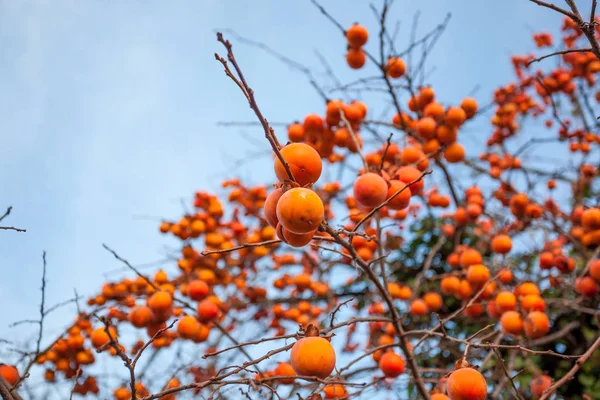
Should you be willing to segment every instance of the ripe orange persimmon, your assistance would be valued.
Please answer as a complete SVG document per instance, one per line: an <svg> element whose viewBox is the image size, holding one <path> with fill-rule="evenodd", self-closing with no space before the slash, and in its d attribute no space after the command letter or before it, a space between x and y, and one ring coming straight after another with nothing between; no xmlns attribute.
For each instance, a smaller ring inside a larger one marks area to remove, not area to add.
<svg viewBox="0 0 600 400"><path fill-rule="evenodd" d="M291 353L291 365L297 374L303 376L315 376L319 378L324 379L328 377L334 369L336 361L336 355L333 347L327 339L316 336L311 336L300 339L296 342L292 348Z"/></svg>
<svg viewBox="0 0 600 400"><path fill-rule="evenodd" d="M548 316L544 312L538 311L531 311L527 316L524 321L524 329L527 336L532 339L536 339L544 336L549 330L550 326L550 322Z"/></svg>
<svg viewBox="0 0 600 400"><path fill-rule="evenodd" d="M494 236L491 242L491 248L493 252L503 254L510 252L512 248L512 240L508 235L504 234L501 234Z"/></svg>
<svg viewBox="0 0 600 400"><path fill-rule="evenodd" d="M581 217L581 222L584 228L586 228L589 230L595 230L600 229L600 208L591 208L584 211Z"/></svg>
<svg viewBox="0 0 600 400"><path fill-rule="evenodd" d="M424 108L424 112L423 113L424 117L430 117L437 121L439 121L444 115L444 107L439 103L435 102L431 102Z"/></svg>
<svg viewBox="0 0 600 400"><path fill-rule="evenodd" d="M172 297L170 293L165 291L158 291L153 294L147 299L147 303L151 310L158 313L164 313L170 310L172 306L173 301Z"/></svg>
<svg viewBox="0 0 600 400"><path fill-rule="evenodd" d="M309 185L315 183L320 177L322 170L322 161L318 152L312 147L304 143L291 143L280 150L281 155L288 165L296 182L301 186ZM275 157L274 166L275 173L278 179L282 181L290 179L283 165L277 156Z"/></svg>
<svg viewBox="0 0 600 400"><path fill-rule="evenodd" d="M541 375L533 379L532 379L530 388L533 395L537 398L541 397L544 392L552 383L552 378L547 375Z"/></svg>
<svg viewBox="0 0 600 400"><path fill-rule="evenodd" d="M598 294L599 290L598 284L592 277L588 276L584 276L576 279L574 286L575 291L584 296L592 297Z"/></svg>
<svg viewBox="0 0 600 400"><path fill-rule="evenodd" d="M188 315L189 316L185 316L178 321L177 331L180 336L187 339L191 339L196 337L200 328L200 324L196 318L192 316Z"/></svg>
<svg viewBox="0 0 600 400"><path fill-rule="evenodd" d="M426 117L419 119L416 123L416 130L418 135L425 139L431 139L435 137L437 125L436 121L431 117Z"/></svg>
<svg viewBox="0 0 600 400"><path fill-rule="evenodd" d="M97 348L101 347L110 341L110 337L105 330L105 327L101 327L92 331L90 337L92 345ZM116 340L117 336L116 330L112 325L108 329L113 340Z"/></svg>
<svg viewBox="0 0 600 400"><path fill-rule="evenodd" d="M541 296L534 294L527 294L529 295L522 296L520 300L522 309L527 312L534 311L545 311L546 306L545 302Z"/></svg>
<svg viewBox="0 0 600 400"><path fill-rule="evenodd" d="M293 247L302 247L308 244L312 239L317 230L303 234L297 234L290 231L282 227L281 224L278 224L276 229L277 235L281 240Z"/></svg>
<svg viewBox="0 0 600 400"><path fill-rule="evenodd" d="M420 170L412 166L402 166L397 170L396 175L397 179L407 184L413 182L410 186L411 191L412 195L418 195L422 193L424 186L424 181L422 178L419 182L414 182L423 175Z"/></svg>
<svg viewBox="0 0 600 400"><path fill-rule="evenodd" d="M456 163L464 161L465 157L465 150L463 146L457 142L455 142L448 145L444 151L444 159L450 163Z"/></svg>
<svg viewBox="0 0 600 400"><path fill-rule="evenodd" d="M124 387L118 387L113 393L115 400L127 400L131 399L131 393L129 390Z"/></svg>
<svg viewBox="0 0 600 400"><path fill-rule="evenodd" d="M192 299L197 301L202 299L206 297L210 292L210 288L207 283L201 280L197 279L189 282L188 287L188 296Z"/></svg>
<svg viewBox="0 0 600 400"><path fill-rule="evenodd" d="M304 131L304 127L302 124L298 123L292 123L288 128L288 137L291 142L300 142L304 141L305 135Z"/></svg>
<svg viewBox="0 0 600 400"><path fill-rule="evenodd" d="M472 118L476 113L478 109L478 105L476 100L470 97L466 97L461 103L461 107L465 112L467 118Z"/></svg>
<svg viewBox="0 0 600 400"><path fill-rule="evenodd" d="M460 280L458 277L452 276L447 276L449 277L444 277L441 282L441 291L446 294L455 294L458 290L460 286Z"/></svg>
<svg viewBox="0 0 600 400"><path fill-rule="evenodd" d="M507 311L502 314L500 321L501 326L503 331L510 334L514 335L518 335L522 333L523 329L523 321L520 314L516 311Z"/></svg>
<svg viewBox="0 0 600 400"><path fill-rule="evenodd" d="M480 264L483 260L482 256L481 255L477 250L473 249L465 249L460 256L460 266L464 268L468 268L470 266L476 264Z"/></svg>
<svg viewBox="0 0 600 400"><path fill-rule="evenodd" d="M399 355L390 351L383 354L380 359L379 364L379 368L384 374L387 378L395 378L404 372L405 368L405 362L403 358Z"/></svg>
<svg viewBox="0 0 600 400"><path fill-rule="evenodd" d="M372 208L377 206L384 202L388 193L388 187L384 179L379 175L369 172L358 177L355 182L353 187L354 197L358 204L366 208Z"/></svg>
<svg viewBox="0 0 600 400"><path fill-rule="evenodd" d="M458 107L449 107L446 113L445 122L446 124L454 127L458 127L464 123L467 117L465 112L462 108Z"/></svg>
<svg viewBox="0 0 600 400"><path fill-rule="evenodd" d="M437 293L433 292L429 292L424 294L423 299L425 303L427 306L428 310L435 312L439 311L443 304L443 300L441 296Z"/></svg>
<svg viewBox="0 0 600 400"><path fill-rule="evenodd" d="M294 383L295 379L292 377L296 376L296 371L295 373L294 369L290 363L286 362L283 362L279 363L275 370L275 372L276 376L285 377L289 376L291 378L279 379L279 383L280 382L284 384L290 384Z"/></svg>
<svg viewBox="0 0 600 400"><path fill-rule="evenodd" d="M152 312L149 307L145 306L136 306L130 310L128 315L128 319L133 326L140 328L147 327L150 323L153 317Z"/></svg>
<svg viewBox="0 0 600 400"><path fill-rule="evenodd" d="M197 311L199 318L203 321L207 321L215 319L218 316L219 312L218 306L213 302L208 299L205 299L198 303Z"/></svg>
<svg viewBox="0 0 600 400"><path fill-rule="evenodd" d="M272 227L276 227L279 221L277 215L276 211L277 209L277 205L279 200L283 194L283 190L279 188L271 192L267 197L264 203L264 210L265 218Z"/></svg>
<svg viewBox="0 0 600 400"><path fill-rule="evenodd" d="M414 300L413 300L410 306L410 314L413 316L423 316L427 314L429 310L427 305L425 301L421 299L416 299Z"/></svg>
<svg viewBox="0 0 600 400"><path fill-rule="evenodd" d="M324 386L325 399L334 399L339 400L346 399L347 397L347 392L344 386L340 384L333 384L329 385Z"/></svg>
<svg viewBox="0 0 600 400"><path fill-rule="evenodd" d="M448 378L446 385L448 395L451 400L485 400L487 395L487 384L482 374L478 371L469 367L456 369Z"/></svg>
<svg viewBox="0 0 600 400"><path fill-rule="evenodd" d="M430 395L430 400L449 400L451 399L447 396L441 393L435 393Z"/></svg>
<svg viewBox="0 0 600 400"><path fill-rule="evenodd" d="M520 284L514 289L514 294L518 297L525 296L531 294L533 294L540 295L540 291L536 284L532 282L524 282Z"/></svg>
<svg viewBox="0 0 600 400"><path fill-rule="evenodd" d="M18 382L20 378L19 373L16 367L11 365L4 364L0 364L0 376L1 376L7 381L9 385L13 386L14 385Z"/></svg>
<svg viewBox="0 0 600 400"><path fill-rule="evenodd" d="M398 180L390 180L386 199L388 199L397 192L400 191L387 205L388 208L394 210L401 210L406 208L409 206L412 193L409 187L404 187L407 185L403 182Z"/></svg>
<svg viewBox="0 0 600 400"><path fill-rule="evenodd" d="M316 230L324 217L324 208L323 203L317 194L310 189L302 188L294 188L287 191L282 195L277 204L277 217L283 228L297 234L305 234Z"/></svg>
<svg viewBox="0 0 600 400"><path fill-rule="evenodd" d="M406 70L406 66L405 61L398 57L390 57L387 62L387 74L391 77L396 79L401 77L405 74Z"/></svg>
<svg viewBox="0 0 600 400"><path fill-rule="evenodd" d="M481 264L474 264L469 267L467 273L467 279L472 285L477 286L481 286L487 282L490 278L490 274L489 270L485 265Z"/></svg>
<svg viewBox="0 0 600 400"><path fill-rule="evenodd" d="M319 131L323 130L323 124L324 124L323 120L321 116L317 114L308 114L305 118L303 123L303 127L305 131L310 131L314 132L315 131Z"/></svg>
<svg viewBox="0 0 600 400"><path fill-rule="evenodd" d="M366 54L362 49L358 48L349 48L346 54L346 60L348 65L353 69L359 69L363 67L366 61Z"/></svg>
<svg viewBox="0 0 600 400"><path fill-rule="evenodd" d="M473 293L473 289L472 286L468 280L461 280L460 283L459 287L456 293L454 294L460 299L465 300L469 298L470 298Z"/></svg>
<svg viewBox="0 0 600 400"><path fill-rule="evenodd" d="M400 160L403 165L414 164L418 163L421 160L425 158L425 156L420 148L416 146L406 146L402 151L400 155Z"/></svg>
<svg viewBox="0 0 600 400"><path fill-rule="evenodd" d="M512 271L508 269L503 269L500 271L499 278L500 282L501 282L504 284L508 284L512 281L513 277Z"/></svg>
<svg viewBox="0 0 600 400"><path fill-rule="evenodd" d="M517 304L517 300L515 295L508 291L502 291L498 293L495 299L496 308L499 313L503 313L507 311L511 311L516 309Z"/></svg>
<svg viewBox="0 0 600 400"><path fill-rule="evenodd" d="M360 47L366 44L368 40L368 30L363 26L355 22L346 32L346 37L349 45L353 47Z"/></svg>

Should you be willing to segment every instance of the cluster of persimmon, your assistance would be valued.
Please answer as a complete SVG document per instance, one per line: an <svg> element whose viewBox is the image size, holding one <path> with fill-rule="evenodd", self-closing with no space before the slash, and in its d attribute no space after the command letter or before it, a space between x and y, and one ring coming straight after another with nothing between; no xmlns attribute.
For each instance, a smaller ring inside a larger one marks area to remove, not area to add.
<svg viewBox="0 0 600 400"><path fill-rule="evenodd" d="M322 171L322 162L319 153L312 147L304 143L292 143L283 147L280 152L281 160L276 156L274 167L275 173L281 184L269 194L264 203L264 212L266 220L275 231L279 239L294 247L302 247L309 243L313 238L325 216L325 210L323 202L317 193L310 188L319 178Z"/></svg>
<svg viewBox="0 0 600 400"><path fill-rule="evenodd" d="M457 226L461 226L475 221L482 215L485 205L485 201L481 189L477 186L473 186L465 190L466 207L461 206L457 207L453 217Z"/></svg>
<svg viewBox="0 0 600 400"><path fill-rule="evenodd" d="M332 164L344 160L344 154L334 153L334 148L345 149L355 154L364 146L360 132L360 127L368 112L366 105L360 101L353 101L347 104L339 100L331 100L327 102L324 118L317 114L310 114L305 117L303 123L295 122L288 127L288 139L295 143L306 143L315 149L322 158L326 158Z"/></svg>
<svg viewBox="0 0 600 400"><path fill-rule="evenodd" d="M465 149L458 141L459 130L478 113L478 101L467 96L459 105L443 106L431 86L423 86L409 96L406 113L398 109L389 126L407 134L402 146L392 140L367 150L360 132L367 124L368 105L361 101L329 100L324 115L311 114L287 127L288 143L274 154L274 171L278 182L271 191L265 185L247 187L238 179L225 180L221 186L228 191L226 202L207 192L195 192L192 210L175 222L162 221L158 230L182 240L181 254L177 253L177 275L160 270L148 278L141 276L105 284L86 304L104 313L101 319L94 313L80 315L65 333L36 362L46 367L45 380L54 382L58 374L70 379L96 361L96 354L138 354L150 339L153 349L167 348L178 341L193 344L204 343L209 354L216 332L232 332L238 322L228 322L233 311L251 310L250 318L263 321L276 337L301 327L288 359L254 376L257 381L275 377L275 385L293 385L301 377L329 378L336 366L336 352L331 342L333 334L320 332L327 314L340 303L333 283L320 274L323 260L314 242L334 242L325 229L334 218L333 200L341 202L349 220L336 232L351 246L340 248L332 264L372 263L385 250L398 250L406 238L394 231L381 234L379 218L401 228L409 214L416 218L422 208L449 208L454 201L435 187L425 187L424 177L431 163L459 163L465 161ZM578 258L568 253L570 241L592 249L600 245L600 209L578 205L571 212L563 211L551 197L542 203L500 178L523 168L520 157L507 151L505 142L519 133L521 118L542 116L555 106L553 96L565 96L575 105L579 84L594 85L600 62L589 51L561 55L563 64L547 73L530 69L534 56L515 56L512 60L518 81L495 90L491 135L479 160L485 162L498 187L493 189L493 198L486 198L482 185L467 186L454 208L436 219L436 225L453 247L440 261L445 271L417 288L391 274L385 281L389 298L408 312L409 324L425 324L452 303L465 307L457 319L492 320L509 340L529 339L529 343L548 335L551 325L547 286L513 271L513 239L547 215L567 219L570 233L546 240L536 260L553 290L573 278L574 290L583 297L596 297L600 289L600 260L591 261L585 271L574 278ZM368 335L353 343L358 324L348 324L345 351L352 352L362 345L385 379L392 380L406 372L406 357L414 352L409 341L404 357L393 350L398 345L396 328L385 316L390 311L383 301L367 292L365 310L354 304L354 315L364 311L370 318ZM485 400L488 384L482 374L462 358L430 394L431 400ZM589 153L600 138L584 127L576 127L574 121L554 116L544 123L549 130L557 123L557 139L568 140L571 152ZM342 182L319 182L324 163L337 164L352 154L365 163L344 190ZM364 48L370 35L365 27L355 23L346 32L348 65L355 70L364 67L368 55ZM573 191L575 196L589 189L600 170L592 164L582 163ZM403 59L391 56L382 68L386 79L400 79L408 73ZM308 398L344 399L351 395L343 383L326 383L321 393ZM85 395L99 392L95 376L87 375L78 382L73 392ZM581 29L565 21L563 41L568 49L581 35ZM542 374L531 381L531 393L539 397L553 380ZM18 369L0 363L0 375L12 386L20 380ZM206 370L188 368L197 383L213 378L216 373L209 363ZM495 198L503 208L509 221L502 225L491 215ZM538 48L552 46L554 40L548 32L533 35ZM124 384L113 391L115 400L130 400L131 389ZM477 238L464 244L454 240L459 231L469 231ZM126 328L134 329L137 339L125 348ZM138 397L151 395L140 381L135 384ZM161 389L177 388L182 384L173 377ZM263 280L265 264L275 273ZM549 179L546 188L555 190L556 180ZM285 295L278 299L268 299L273 291ZM365 278L359 277L346 280L348 286ZM175 329L166 329L174 318L178 319Z"/></svg>
<svg viewBox="0 0 600 400"><path fill-rule="evenodd" d="M573 237L581 241L582 244L587 247L594 247L600 245L600 208L591 208L585 209L581 206L577 206L573 211L571 217L571 221L573 224L571 231Z"/></svg>
<svg viewBox="0 0 600 400"><path fill-rule="evenodd" d="M496 113L492 118L492 124L498 126L488 140L488 146L499 144L516 133L518 129L517 116L530 114L534 117L543 114L546 108L556 108L556 100L551 96L562 94L566 95L568 100L576 107L581 108L579 97L577 93L579 83L591 88L595 83L597 74L600 70L600 62L592 52L573 52L560 55L564 63L548 72L532 71L530 65L536 56L530 55L525 57L513 56L513 64L519 80L518 84L512 83L496 91L495 102L497 106ZM571 152L589 153L592 145L600 143L600 137L587 129L573 127L572 119L566 118L562 119L554 112L553 118L545 121L545 126L551 128L555 119L559 123L558 138L562 140L569 140L569 148ZM565 18L563 42L568 49L573 46L573 41L581 36L581 30L577 28L569 18ZM534 34L534 39L538 47L549 46L553 41L549 33ZM533 93L540 97L541 103L534 99ZM493 175L498 175L496 170Z"/></svg>
<svg viewBox="0 0 600 400"><path fill-rule="evenodd" d="M415 113L414 117L407 113L397 114L393 117L392 123L397 128L406 131L421 144L422 152L427 155L434 156L443 149L444 158L450 163L462 162L465 158L465 149L457 140L459 128L469 119L473 118L477 112L478 105L475 99L468 97L464 99L459 106L451 106L445 109L443 105L435 100L435 91L428 85L420 89L418 93L409 99L408 104L409 110Z"/></svg>

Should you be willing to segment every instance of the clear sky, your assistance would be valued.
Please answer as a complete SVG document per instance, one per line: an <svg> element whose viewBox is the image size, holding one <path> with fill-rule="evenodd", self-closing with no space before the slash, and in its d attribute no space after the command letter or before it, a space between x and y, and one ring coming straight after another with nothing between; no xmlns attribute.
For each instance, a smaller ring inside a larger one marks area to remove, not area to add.
<svg viewBox="0 0 600 400"><path fill-rule="evenodd" d="M249 38L262 41L290 57L322 71L314 50L324 54L341 80L347 82L370 73L350 71L344 60L345 42L336 29L307 1L246 1L236 0L160 1L0 0L0 209L13 205L13 214L3 222L27 229L27 234L0 230L0 338L12 339L19 330L8 328L9 322L37 316L42 250L48 251L48 305L71 298L75 287L83 296L95 293L106 276L122 266L100 246L105 242L135 265L164 259L166 245L176 244L158 233L158 223L140 215L176 218L182 213L180 198L190 199L195 189L219 190L220 179L240 176L254 183L273 183L268 156L233 169L236 160L268 149L260 128L224 128L217 121L248 121L254 118L239 90L227 79L212 53L223 50L215 40L215 29L230 28ZM482 104L490 101L492 89L512 79L509 54L532 52L531 32L558 27L559 16L524 0L396 1L389 19L402 21L398 49L408 42L410 24L417 7L421 10L420 33L433 28L450 11L453 17L431 58L431 82L443 102L458 102L480 84L475 96ZM323 103L301 75L260 51L234 42L236 54L266 116L273 121L291 121L310 112L322 112ZM366 2L340 0L323 2L345 27L357 21L371 28L377 24ZM55 333L74 316L72 307L54 313L47 330ZM480 143L490 132L471 132Z"/></svg>

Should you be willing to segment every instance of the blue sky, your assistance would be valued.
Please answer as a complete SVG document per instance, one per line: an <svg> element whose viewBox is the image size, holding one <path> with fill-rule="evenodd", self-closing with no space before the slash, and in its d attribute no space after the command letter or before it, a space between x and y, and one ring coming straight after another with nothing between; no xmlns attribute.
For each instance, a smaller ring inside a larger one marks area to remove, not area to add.
<svg viewBox="0 0 600 400"><path fill-rule="evenodd" d="M290 57L321 70L313 50L323 53L343 82L369 75L367 71L353 72L344 63L345 42L336 29L307 1L125 1L113 2L52 0L28 1L0 1L0 157L3 172L0 176L0 209L13 205L13 214L4 222L27 229L27 233L0 232L0 303L2 307L0 338L13 338L18 330L7 328L10 321L37 316L42 250L48 251L48 304L71 298L74 286L83 296L96 292L105 274L121 266L100 245L106 242L135 265L164 259L164 246L176 244L158 233L156 221L138 217L144 215L177 218L181 213L180 197L189 200L194 190L218 190L222 178L240 176L254 183L273 183L268 156L232 170L234 160L268 147L259 128L227 128L216 125L217 120L253 121L253 116L239 90L224 75L212 53L222 50L215 39L214 29L230 28L249 38L262 41ZM450 11L453 15L448 28L431 57L430 65L436 67L430 81L443 102L458 102L479 84L475 97L482 103L490 101L493 88L512 79L509 54L532 52L531 32L558 27L559 17L524 0L450 2L441 0L422 1L397 1L389 18L402 20L398 49L407 44L411 20L418 6L421 11L420 33L430 30ZM236 54L266 116L273 121L292 121L310 112L322 112L322 102L302 75L257 50L234 42ZM376 22L366 2L326 1L328 8L345 27L356 21L373 28ZM47 332L54 333L73 317L73 309L66 308L53 314ZM480 144L490 132L470 132Z"/></svg>

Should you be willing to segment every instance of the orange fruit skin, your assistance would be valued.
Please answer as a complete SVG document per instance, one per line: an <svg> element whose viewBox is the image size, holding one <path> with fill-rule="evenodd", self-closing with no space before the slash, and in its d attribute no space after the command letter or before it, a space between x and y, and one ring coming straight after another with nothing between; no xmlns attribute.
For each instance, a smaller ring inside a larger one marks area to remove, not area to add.
<svg viewBox="0 0 600 400"><path fill-rule="evenodd" d="M328 377L335 368L336 356L334 349L330 342L321 337L306 337L297 341L292 348L291 353L291 363L296 374L303 376L315 376L324 379Z"/></svg>
<svg viewBox="0 0 600 400"><path fill-rule="evenodd" d="M170 310L173 302L171 294L165 291L158 291L148 298L147 303L152 310L156 312L162 313L166 312Z"/></svg>
<svg viewBox="0 0 600 400"><path fill-rule="evenodd" d="M440 393L435 393L437 394L433 394L430 396L430 400L450 400L448 396L445 395Z"/></svg>
<svg viewBox="0 0 600 400"><path fill-rule="evenodd" d="M461 254L460 259L460 265L464 268L466 268L474 264L480 264L483 260L482 256L481 255L477 250L471 249L467 249Z"/></svg>
<svg viewBox="0 0 600 400"><path fill-rule="evenodd" d="M448 145L444 151L444 158L450 163L457 163L463 161L465 158L465 151L464 147L460 144L455 142Z"/></svg>
<svg viewBox="0 0 600 400"><path fill-rule="evenodd" d="M467 272L467 280L472 284L478 286L482 285L488 281L490 277L490 273L488 268L482 264L475 264L470 266Z"/></svg>
<svg viewBox="0 0 600 400"><path fill-rule="evenodd" d="M467 118L470 118L474 116L477 111L478 107L478 105L475 99L468 97L461 102L461 108L465 111Z"/></svg>
<svg viewBox="0 0 600 400"><path fill-rule="evenodd" d="M305 234L297 234L290 231L282 227L281 224L278 224L276 230L277 236L283 241L293 247L302 247L308 244L312 239L316 232L316 230Z"/></svg>
<svg viewBox="0 0 600 400"><path fill-rule="evenodd" d="M522 319L520 315L517 311L507 311L502 314L500 322L504 332L514 335L518 335L522 333L523 329L523 323Z"/></svg>
<svg viewBox="0 0 600 400"><path fill-rule="evenodd" d="M532 394L536 397L541 397L541 396L546 389L550 386L552 382L552 378L550 376L546 375L542 375L535 378L531 381L531 388Z"/></svg>
<svg viewBox="0 0 600 400"><path fill-rule="evenodd" d="M278 365L275 370L275 374L278 376L293 376L297 375L290 363L284 362L283 362L279 364ZM295 379L293 378L289 378L285 379L281 379L278 381L284 384L290 384L294 383Z"/></svg>
<svg viewBox="0 0 600 400"><path fill-rule="evenodd" d="M196 336L200 327L199 322L192 316L184 316L178 323L177 331L181 337L190 339Z"/></svg>
<svg viewBox="0 0 600 400"><path fill-rule="evenodd" d="M549 330L549 320L548 316L544 313L540 311L531 311L527 316L524 322L524 329L527 336L532 339L542 338Z"/></svg>
<svg viewBox="0 0 600 400"><path fill-rule="evenodd" d="M93 347L101 347L110 341L110 337L106 332L104 327L93 330L90 337ZM109 327L109 331L112 337L112 338L116 340L117 336L115 328L111 326Z"/></svg>
<svg viewBox="0 0 600 400"><path fill-rule="evenodd" d="M396 173L397 179L407 184L414 181L419 178L423 174L417 168L410 166L401 166ZM410 187L412 194L415 195L421 194L424 187L424 182L422 178L420 181L413 183Z"/></svg>
<svg viewBox="0 0 600 400"><path fill-rule="evenodd" d="M283 190L279 188L269 194L266 199L264 205L264 210L265 218L272 227L276 227L279 221L278 220L276 212L277 206L279 200L283 194Z"/></svg>
<svg viewBox="0 0 600 400"><path fill-rule="evenodd" d="M16 367L9 365L0 365L0 376L1 376L12 386L16 384L19 379L19 373Z"/></svg>
<svg viewBox="0 0 600 400"><path fill-rule="evenodd" d="M188 294L190 298L197 301L202 299L206 297L209 293L210 289L207 283L201 280L194 280L189 283L188 288Z"/></svg>
<svg viewBox="0 0 600 400"><path fill-rule="evenodd" d="M145 327L149 325L152 319L152 311L148 307L144 306L137 306L132 308L128 316L129 321L131 322L134 327L140 328Z"/></svg>
<svg viewBox="0 0 600 400"><path fill-rule="evenodd" d="M410 314L414 316L423 316L427 314L429 312L428 307L425 301L421 299L416 299L411 303L410 308Z"/></svg>
<svg viewBox="0 0 600 400"><path fill-rule="evenodd" d="M349 48L346 55L346 59L349 66L353 69L359 69L363 67L366 61L366 56L365 52L361 49Z"/></svg>
<svg viewBox="0 0 600 400"><path fill-rule="evenodd" d="M437 125L436 121L430 117L424 117L417 121L416 126L417 134L424 138L429 139L433 139L435 136Z"/></svg>
<svg viewBox="0 0 600 400"><path fill-rule="evenodd" d="M437 293L431 292L429 292L425 294L423 298L426 304L428 309L435 312L439 311L443 304L443 300L441 296Z"/></svg>
<svg viewBox="0 0 600 400"><path fill-rule="evenodd" d="M584 296L592 297L598 294L599 290L598 284L596 282L593 278L589 276L584 276L586 277L577 278L574 285L575 291Z"/></svg>
<svg viewBox="0 0 600 400"><path fill-rule="evenodd" d="M449 276L442 279L441 284L441 291L445 294L453 294L457 292L460 286L460 281L458 277L453 276Z"/></svg>
<svg viewBox="0 0 600 400"><path fill-rule="evenodd" d="M281 197L277 205L277 216L280 224L286 229L293 233L300 234L305 234L316 230L324 218L324 207L322 202L318 195L310 189L302 188L294 188L285 192Z"/></svg>
<svg viewBox="0 0 600 400"><path fill-rule="evenodd" d="M485 400L487 395L487 384L485 379L481 373L472 368L462 368L453 372L448 379L446 385L448 396L451 400Z"/></svg>
<svg viewBox="0 0 600 400"><path fill-rule="evenodd" d="M208 299L205 299L198 303L197 310L198 314L201 319L205 321L214 319L218 316L219 312L217 305L212 302Z"/></svg>
<svg viewBox="0 0 600 400"><path fill-rule="evenodd" d="M387 62L387 71L389 76L396 79L402 77L405 73L406 69L406 65L404 61L400 58L396 57L390 57Z"/></svg>
<svg viewBox="0 0 600 400"><path fill-rule="evenodd" d="M322 170L322 162L319 153L312 147L304 143L293 143L283 147L280 151L281 155L288 164L296 182L301 186L315 183L320 177ZM282 181L290 179L283 165L277 156L275 157L274 168L277 178Z"/></svg>
<svg viewBox="0 0 600 400"><path fill-rule="evenodd" d="M399 355L393 352L385 352L381 357L379 363L379 367L386 377L390 378L394 378L398 376L404 372L405 368L405 362L403 358Z"/></svg>
<svg viewBox="0 0 600 400"><path fill-rule="evenodd" d="M390 185L387 192L387 197L388 199L398 191L403 190L397 195L388 203L387 208L394 210L401 210L407 208L409 205L412 194L409 186L405 188L406 184L398 180L391 180Z"/></svg>
<svg viewBox="0 0 600 400"><path fill-rule="evenodd" d="M349 44L354 47L360 47L366 44L368 40L368 30L363 26L359 24L353 24L346 32L346 37Z"/></svg>
<svg viewBox="0 0 600 400"><path fill-rule="evenodd" d="M372 208L379 205L385 201L388 193L388 188L384 179L380 176L374 173L366 173L357 178L353 186L354 196L358 204L366 208Z"/></svg>
<svg viewBox="0 0 600 400"><path fill-rule="evenodd" d="M291 124L288 128L288 137L290 141L295 142L302 142L304 139L304 127L303 125L298 123L293 123L295 124Z"/></svg>
<svg viewBox="0 0 600 400"><path fill-rule="evenodd" d="M496 308L498 312L503 313L507 311L511 311L516 309L517 301L516 296L512 293L508 291L503 291L498 293L495 300L496 302Z"/></svg>
<svg viewBox="0 0 600 400"><path fill-rule="evenodd" d="M536 284L535 284L531 282L524 282L520 284L514 289L514 294L518 297L525 296L529 294L533 294L540 295L540 291Z"/></svg>
<svg viewBox="0 0 600 400"><path fill-rule="evenodd" d="M512 242L509 236L504 234L500 234L495 236L492 240L491 245L492 250L496 253L504 254L509 252L512 248Z"/></svg>
<svg viewBox="0 0 600 400"><path fill-rule="evenodd" d="M523 310L528 312L533 311L545 311L546 306L545 302L541 296L533 294L529 294L521 298L521 306Z"/></svg>
<svg viewBox="0 0 600 400"><path fill-rule="evenodd" d="M332 384L334 385L329 385L325 386L324 391L326 400L327 399L345 399L347 398L347 394L346 390L343 385L337 384Z"/></svg>
<svg viewBox="0 0 600 400"><path fill-rule="evenodd" d="M458 107L449 107L448 111L447 109L445 123L451 126L457 127L463 124L467 117L466 112L462 108Z"/></svg>

